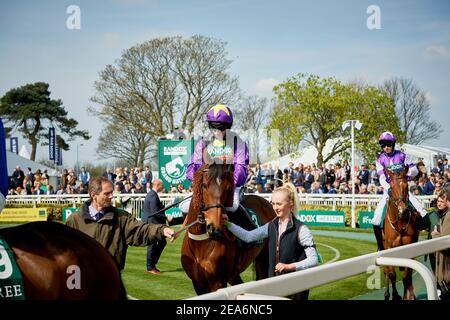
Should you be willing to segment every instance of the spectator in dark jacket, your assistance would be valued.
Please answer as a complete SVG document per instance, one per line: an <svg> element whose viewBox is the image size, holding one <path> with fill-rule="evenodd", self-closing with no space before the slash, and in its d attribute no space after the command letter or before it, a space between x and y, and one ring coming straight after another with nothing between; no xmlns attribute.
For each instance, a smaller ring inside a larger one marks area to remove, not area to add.
<svg viewBox="0 0 450 320"><path fill-rule="evenodd" d="M161 210L165 207L160 200L158 193L164 190L164 185L161 179L155 179L153 182L153 187L147 195L144 201L144 205L142 221L149 224L166 224L166 216L163 210L161 213ZM161 240L155 243L149 245L147 249L147 272L154 274L159 274L161 273L159 269L157 269L156 265L161 255L161 254L167 243L164 237Z"/></svg>
<svg viewBox="0 0 450 320"><path fill-rule="evenodd" d="M12 177L14 185L14 189L16 189L18 187L22 187L25 176L23 171L21 170L20 166L16 166L16 168L14 172L12 173Z"/></svg>
<svg viewBox="0 0 450 320"><path fill-rule="evenodd" d="M367 169L365 165L362 165L361 168L361 170L358 175L358 179L362 182L360 183L363 184L367 186L369 183L370 173Z"/></svg>

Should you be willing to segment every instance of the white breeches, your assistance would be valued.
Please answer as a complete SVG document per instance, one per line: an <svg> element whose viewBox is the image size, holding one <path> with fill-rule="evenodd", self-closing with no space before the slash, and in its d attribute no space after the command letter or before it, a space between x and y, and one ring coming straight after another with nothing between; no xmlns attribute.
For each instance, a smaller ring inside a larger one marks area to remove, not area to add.
<svg viewBox="0 0 450 320"><path fill-rule="evenodd" d="M225 208L229 211L235 212L238 208L239 206L239 202L240 192L242 187L236 187L234 191L233 204L233 205L234 206ZM192 198L189 198L180 203L179 206L180 210L184 213L188 213L190 204Z"/></svg>
<svg viewBox="0 0 450 320"><path fill-rule="evenodd" d="M383 210L389 197L388 193L386 192L385 192L382 197L376 208L372 222L373 225L380 226L382 222L382 220L381 222ZM424 217L427 213L422 204L410 191L409 194L409 200L417 211L419 212L422 217Z"/></svg>

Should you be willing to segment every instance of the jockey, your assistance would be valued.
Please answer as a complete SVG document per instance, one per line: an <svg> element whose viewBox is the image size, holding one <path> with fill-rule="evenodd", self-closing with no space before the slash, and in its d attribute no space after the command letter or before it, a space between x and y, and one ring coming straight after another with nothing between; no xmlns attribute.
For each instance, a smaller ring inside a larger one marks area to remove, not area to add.
<svg viewBox="0 0 450 320"><path fill-rule="evenodd" d="M406 154L400 151L395 149L396 138L391 132L387 131L381 134L379 138L379 143L382 149L382 152L376 162L376 168L380 183L383 187L384 191L383 196L376 208L372 222L374 231L378 246L378 250L383 250L383 246L381 226L382 222L382 214L388 198L389 198L390 178L385 172L385 168L395 165L401 165L403 168L407 165L409 169L407 175L410 178L417 175L418 171L414 163L409 163ZM427 214L421 203L410 191L409 194L409 200L419 214L423 217Z"/></svg>
<svg viewBox="0 0 450 320"><path fill-rule="evenodd" d="M203 138L199 140L195 147L191 160L187 168L186 177L192 181L194 174L203 164L203 153L205 149L209 157L212 161L216 160L216 163L225 163L234 164L234 182L235 186L233 206L225 209L234 212L238 209L239 205L240 192L246 181L248 175L249 153L247 144L238 137L236 133L230 131L233 123L233 114L229 107L221 104L218 104L209 109L206 115L206 120L213 136L211 141L207 141ZM190 198L180 204L179 208L185 213L189 212Z"/></svg>

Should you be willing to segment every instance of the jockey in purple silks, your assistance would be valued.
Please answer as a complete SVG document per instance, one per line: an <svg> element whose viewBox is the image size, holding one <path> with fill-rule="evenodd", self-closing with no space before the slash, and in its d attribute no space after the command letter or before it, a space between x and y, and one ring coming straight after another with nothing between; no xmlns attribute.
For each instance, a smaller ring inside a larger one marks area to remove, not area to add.
<svg viewBox="0 0 450 320"><path fill-rule="evenodd" d="M203 159L203 153L205 149L212 162L234 164L234 178L235 190L234 195L233 206L226 209L233 212L237 210L239 205L240 192L246 181L248 175L249 153L247 144L238 137L234 132L230 131L233 123L233 114L229 107L219 104L210 108L206 115L206 119L214 137L211 141L207 141L203 138L198 141L195 148L186 172L186 177L192 181L194 173L204 164ZM189 212L190 198L180 204L179 208L185 213Z"/></svg>
<svg viewBox="0 0 450 320"><path fill-rule="evenodd" d="M406 154L400 151L395 149L396 138L391 132L387 131L381 134L379 138L379 143L382 148L382 152L376 162L376 168L380 183L383 187L384 191L381 201L379 202L375 211L372 223L378 247L378 250L383 250L383 246L381 226L382 222L382 214L388 198L389 198L390 181L390 177L386 174L385 169L387 167L400 166L403 168L407 165L409 169L407 175L410 178L416 176L418 172L415 164L408 161ZM423 218L427 213L423 207L422 203L409 191L409 200L414 207Z"/></svg>

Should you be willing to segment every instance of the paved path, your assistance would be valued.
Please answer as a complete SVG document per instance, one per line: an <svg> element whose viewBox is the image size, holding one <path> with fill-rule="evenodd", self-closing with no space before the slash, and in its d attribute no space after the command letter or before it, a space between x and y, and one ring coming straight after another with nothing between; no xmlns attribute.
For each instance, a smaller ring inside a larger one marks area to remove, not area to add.
<svg viewBox="0 0 450 320"><path fill-rule="evenodd" d="M313 235L323 236L336 237L338 238L353 239L362 241L377 242L373 233L360 233L356 232L340 231L318 230L311 230L311 231Z"/></svg>

